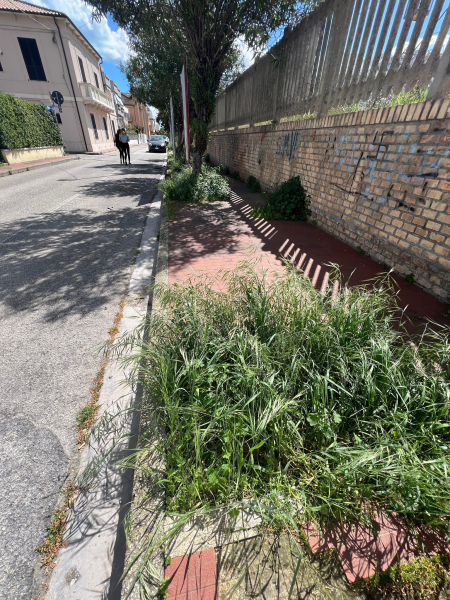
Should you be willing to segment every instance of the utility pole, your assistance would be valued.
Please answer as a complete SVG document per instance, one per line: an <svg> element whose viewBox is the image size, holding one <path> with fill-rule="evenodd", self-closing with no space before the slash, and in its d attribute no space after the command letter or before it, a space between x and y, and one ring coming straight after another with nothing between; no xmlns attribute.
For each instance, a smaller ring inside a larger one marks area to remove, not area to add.
<svg viewBox="0 0 450 600"><path fill-rule="evenodd" d="M176 160L176 153L175 132L174 112L173 107L173 99L171 94L170 99L170 104L171 124L171 134L173 150L173 159Z"/></svg>

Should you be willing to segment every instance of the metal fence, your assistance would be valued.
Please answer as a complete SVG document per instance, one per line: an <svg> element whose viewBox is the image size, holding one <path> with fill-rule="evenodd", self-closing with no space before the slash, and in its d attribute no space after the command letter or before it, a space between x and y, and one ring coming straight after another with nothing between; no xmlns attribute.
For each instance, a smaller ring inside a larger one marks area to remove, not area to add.
<svg viewBox="0 0 450 600"><path fill-rule="evenodd" d="M282 119L311 112L326 115L329 109L384 97L404 91L411 91L417 82L421 88L430 86L428 99L447 97L450 91L450 49L449 38L450 16L450 0L326 0L292 31L285 32L283 39L258 60L218 97L215 114L211 125L212 129L221 129Z"/></svg>

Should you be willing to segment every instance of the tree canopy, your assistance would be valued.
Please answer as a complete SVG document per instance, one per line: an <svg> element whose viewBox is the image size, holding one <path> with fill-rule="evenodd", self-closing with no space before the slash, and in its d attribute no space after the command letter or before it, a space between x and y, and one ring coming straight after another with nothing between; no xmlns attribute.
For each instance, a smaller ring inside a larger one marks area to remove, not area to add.
<svg viewBox="0 0 450 600"><path fill-rule="evenodd" d="M236 40L241 39L251 48L259 48L267 44L271 35L281 27L297 23L318 0L307 0L301 3L294 0L86 0L93 8L94 18L110 13L115 21L128 32L132 40L132 45L136 50L141 41L143 49L147 39L161 44L161 54L167 53L162 63L170 62L170 47L175 48L188 58L190 67L189 78L190 93L195 111L191 124L193 139L193 166L196 173L200 172L202 156L206 150L208 138L208 127L214 111L217 93Z"/></svg>

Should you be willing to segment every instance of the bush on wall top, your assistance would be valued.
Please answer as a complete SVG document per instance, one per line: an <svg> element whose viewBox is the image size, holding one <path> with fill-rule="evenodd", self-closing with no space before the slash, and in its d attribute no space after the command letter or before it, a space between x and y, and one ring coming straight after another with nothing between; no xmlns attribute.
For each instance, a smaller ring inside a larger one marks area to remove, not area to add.
<svg viewBox="0 0 450 600"><path fill-rule="evenodd" d="M60 130L55 117L43 105L19 99L11 95L0 93L0 149L13 149L63 145Z"/></svg>

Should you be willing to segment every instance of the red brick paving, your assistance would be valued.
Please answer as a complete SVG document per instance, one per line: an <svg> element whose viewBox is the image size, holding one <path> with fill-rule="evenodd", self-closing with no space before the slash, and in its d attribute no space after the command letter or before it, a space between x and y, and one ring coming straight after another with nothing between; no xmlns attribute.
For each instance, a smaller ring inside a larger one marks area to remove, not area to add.
<svg viewBox="0 0 450 600"><path fill-rule="evenodd" d="M239 262L253 257L261 259L261 268L282 272L283 266L276 256L262 250L263 243L252 231L251 227L245 222L228 202L215 202L206 204L183 206L176 218L170 225L169 246L169 284L185 281L201 273L206 273L214 277L219 275L220 271L235 268ZM220 289L220 282L214 286Z"/></svg>
<svg viewBox="0 0 450 600"><path fill-rule="evenodd" d="M399 562L407 561L423 553L429 556L450 552L450 545L442 535L425 527L421 527L414 531L409 530L403 520L394 516L383 513L371 517L373 530L363 523L346 524L331 528L325 528L321 533L316 526L309 524L303 526L313 553L327 549L337 550L345 575L350 583L373 575Z"/></svg>
<svg viewBox="0 0 450 600"><path fill-rule="evenodd" d="M350 280L352 285L358 285L380 275L383 271L382 266L326 232L307 223L288 221L268 221L251 217L252 208L263 205L265 201L261 195L252 192L242 183L231 180L232 198L230 203L214 203L184 206L170 226L169 247L169 283L188 280L194 275L201 272L216 275L221 270L234 268L240 261L259 256L265 269L282 270L282 257L292 257L295 263L305 271L319 290L328 284L330 262L339 265L344 281ZM450 325L450 316L447 305L417 286L409 283L399 276L392 275L399 288L399 306L406 308L405 313L416 325L426 318L441 324Z"/></svg>
<svg viewBox="0 0 450 600"><path fill-rule="evenodd" d="M215 600L217 593L217 584L216 569L215 550L211 548L197 553L181 557L173 558L171 564L165 568L165 577L170 578L167 600Z"/></svg>

